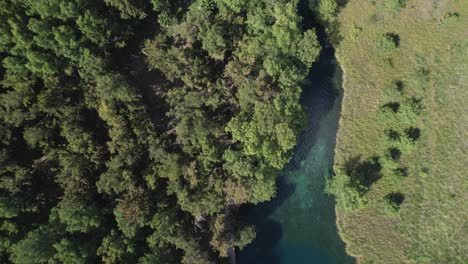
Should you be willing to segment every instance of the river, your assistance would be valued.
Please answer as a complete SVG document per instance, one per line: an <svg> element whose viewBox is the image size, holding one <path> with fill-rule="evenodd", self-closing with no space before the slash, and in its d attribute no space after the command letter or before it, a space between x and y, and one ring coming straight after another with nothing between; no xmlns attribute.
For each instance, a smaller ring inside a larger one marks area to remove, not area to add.
<svg viewBox="0 0 468 264"><path fill-rule="evenodd" d="M277 195L272 201L254 206L248 206L241 209L242 215L246 221L256 226L257 237L252 244L238 253L238 264L341 264L354 263L353 259L346 254L343 243L338 235L334 208L335 204L333 198L324 192L325 179L332 174L336 136L341 105L341 70L335 58L333 48L328 47L323 49L318 61L314 65L311 72L308 85L304 85L302 103L308 114L309 123L307 129L300 138L293 157L291 161L279 176L277 182Z"/></svg>

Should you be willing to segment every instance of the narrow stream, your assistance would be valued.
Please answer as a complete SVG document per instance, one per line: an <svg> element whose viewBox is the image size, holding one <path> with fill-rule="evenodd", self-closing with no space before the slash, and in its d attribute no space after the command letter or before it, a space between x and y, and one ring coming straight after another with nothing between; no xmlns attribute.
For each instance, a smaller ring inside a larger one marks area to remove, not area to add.
<svg viewBox="0 0 468 264"><path fill-rule="evenodd" d="M354 263L353 259L346 254L343 243L339 238L335 222L334 202L333 198L324 193L325 178L331 175L333 163L335 143L341 104L341 70L335 59L333 48L329 47L323 49L318 61L314 64L310 78L310 84L304 87L302 102L308 113L309 124L307 129L301 137L295 151L294 157L278 178L277 185L278 193L272 201L255 206L246 207L241 210L246 221L256 226L257 238L253 243L239 253L238 258L238 264L339 264Z"/></svg>

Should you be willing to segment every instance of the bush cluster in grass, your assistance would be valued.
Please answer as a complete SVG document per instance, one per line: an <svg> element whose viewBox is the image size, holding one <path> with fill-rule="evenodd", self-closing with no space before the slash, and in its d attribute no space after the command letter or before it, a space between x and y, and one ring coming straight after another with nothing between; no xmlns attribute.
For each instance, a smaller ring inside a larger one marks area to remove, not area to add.
<svg viewBox="0 0 468 264"><path fill-rule="evenodd" d="M420 98L412 97L399 102L397 101L391 101L384 104L382 106L380 109L379 118L382 122L402 124L405 124L409 126L414 124L417 120L418 116L420 115L423 108L422 100Z"/></svg>
<svg viewBox="0 0 468 264"><path fill-rule="evenodd" d="M429 76L430 72L428 68L423 65L418 65L415 70L414 77L413 79L417 87L424 89L425 85L426 86L429 79Z"/></svg>
<svg viewBox="0 0 468 264"><path fill-rule="evenodd" d="M398 48L400 40L399 35L394 33L381 33L377 35L376 39L376 43L380 50L387 52L393 51L394 49Z"/></svg>
<svg viewBox="0 0 468 264"><path fill-rule="evenodd" d="M380 110L381 120L382 124L393 124L383 132L385 136L383 143L387 148L381 157L375 157L362 161L360 156L349 159L343 164L334 169L338 172L333 179L328 181L326 191L331 194L335 195L338 205L345 210L350 211L365 207L368 203L369 199L366 195L373 184L381 178L385 176L396 186L400 184L408 175L408 169L400 164L401 157L412 150L421 133L420 129L416 127L417 119L423 108L421 99L414 97L404 98L403 94L404 90L404 83L400 80L394 80L388 86L384 88L384 97L392 100L382 105ZM404 199L400 199L398 195L403 195L400 193L396 194L389 194L383 199L385 211L389 213L388 216L396 216L400 205Z"/></svg>
<svg viewBox="0 0 468 264"><path fill-rule="evenodd" d="M368 159L362 160L361 156L357 156L347 160L346 162L336 169L337 173L333 180L327 180L326 192L335 196L338 204L342 208L348 211L350 211L365 207L369 200L365 195L370 190L371 186L381 178L382 178L382 158L375 156Z"/></svg>
<svg viewBox="0 0 468 264"><path fill-rule="evenodd" d="M468 6L464 1L408 0L404 9L397 6L403 2L388 0L350 0L339 14L340 30L347 35L337 47L337 52L345 72L345 92L335 158L335 170L339 177L350 177L341 167L349 157L361 154L362 156L379 155L382 168L381 177L362 198L367 200L363 208L349 212L343 205L349 205L350 201L341 201L350 187L346 186L337 197L337 212L339 230L347 246L347 252L358 258L359 262L384 264L397 263L467 263L468 255L466 248L468 241L464 232L466 225L465 179L463 157L465 152L463 148L465 124L459 121L464 118L466 91L463 80L467 66L465 14L468 14ZM398 33L401 38L400 46L395 49L385 50L378 45L377 36L388 32ZM390 148L397 148L402 152L400 160L393 161L387 154ZM364 29L357 38L352 38L352 30L355 24ZM386 103L399 103L398 111L394 112L389 106L383 107ZM400 194L405 198L398 201L395 194ZM402 81L401 89L396 85L397 80Z"/></svg>
<svg viewBox="0 0 468 264"><path fill-rule="evenodd" d="M397 217L399 214L400 207L403 202L404 202L405 198L405 197L402 193L398 192L394 192L389 194L384 197L384 209L387 214L392 217Z"/></svg>
<svg viewBox="0 0 468 264"><path fill-rule="evenodd" d="M347 175L343 173L339 173L334 176L333 179L327 179L325 191L330 194L336 196L337 205L347 211L351 211L363 208L367 205L368 199L365 195L364 187L360 188L352 185L351 178Z"/></svg>
<svg viewBox="0 0 468 264"><path fill-rule="evenodd" d="M395 80L392 82L384 88L384 96L387 98L392 99L396 99L403 95L404 88L404 84L403 81L399 80Z"/></svg>

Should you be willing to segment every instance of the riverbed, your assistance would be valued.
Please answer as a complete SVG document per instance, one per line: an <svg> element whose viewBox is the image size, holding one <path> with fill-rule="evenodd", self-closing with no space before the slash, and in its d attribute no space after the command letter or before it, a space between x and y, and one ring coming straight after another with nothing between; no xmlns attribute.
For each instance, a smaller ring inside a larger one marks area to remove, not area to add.
<svg viewBox="0 0 468 264"><path fill-rule="evenodd" d="M248 206L242 209L243 219L256 226L257 236L253 243L240 252L238 258L238 264L341 264L354 263L353 259L346 254L344 244L338 235L334 208L335 204L333 198L324 192L326 178L331 176L334 156L334 151L341 104L341 70L335 58L333 48L329 47L322 50L319 60L313 66L308 83L304 85L302 103L308 114L308 126L300 138L291 161L279 176L277 182L277 195L272 201L254 206Z"/></svg>

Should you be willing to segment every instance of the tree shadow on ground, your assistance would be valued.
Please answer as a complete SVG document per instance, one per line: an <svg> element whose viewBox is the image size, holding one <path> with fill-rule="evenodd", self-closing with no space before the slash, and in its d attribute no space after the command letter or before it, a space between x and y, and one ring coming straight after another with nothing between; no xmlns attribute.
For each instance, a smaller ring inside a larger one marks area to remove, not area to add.
<svg viewBox="0 0 468 264"><path fill-rule="evenodd" d="M394 192L385 196L385 198L395 209L399 209L402 203L404 202L405 198L404 194L403 194L399 192Z"/></svg>
<svg viewBox="0 0 468 264"><path fill-rule="evenodd" d="M362 160L361 154L347 160L344 166L345 172L351 179L351 185L359 189L367 189L378 180L382 177L381 170L382 170L382 166L377 156L372 157L366 160Z"/></svg>
<svg viewBox="0 0 468 264"><path fill-rule="evenodd" d="M387 110L389 110L393 112L393 113L397 113L400 108L400 103L398 102L391 102L384 104L382 107L382 109Z"/></svg>
<svg viewBox="0 0 468 264"><path fill-rule="evenodd" d="M415 127L410 127L406 129L405 128L405 133L407 137L413 141L417 141L420 137L421 133L421 130L419 128Z"/></svg>

